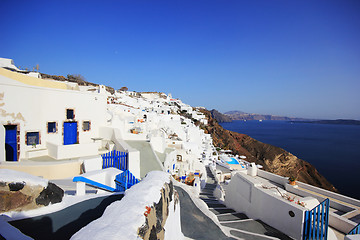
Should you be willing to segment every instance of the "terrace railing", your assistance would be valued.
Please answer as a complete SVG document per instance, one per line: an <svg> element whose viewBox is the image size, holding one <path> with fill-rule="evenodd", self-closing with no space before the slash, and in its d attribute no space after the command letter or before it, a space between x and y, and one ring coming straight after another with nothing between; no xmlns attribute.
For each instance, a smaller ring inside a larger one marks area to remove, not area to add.
<svg viewBox="0 0 360 240"><path fill-rule="evenodd" d="M330 202L328 198L321 203L317 206L311 210L305 212L304 222L303 235L303 239L306 240L310 240L308 239L315 240L326 240L327 238L328 227L329 211L329 204Z"/></svg>
<svg viewBox="0 0 360 240"><path fill-rule="evenodd" d="M129 166L128 163L128 153L114 150L115 151L109 152L107 153L102 155L103 161L103 169L106 168L112 167L125 171L126 169L127 171Z"/></svg>
<svg viewBox="0 0 360 240"><path fill-rule="evenodd" d="M128 189L139 182L141 181L135 177L129 170L127 170L116 176L115 183L116 181L116 190L119 191L124 191Z"/></svg>
<svg viewBox="0 0 360 240"><path fill-rule="evenodd" d="M83 182L96 188L99 188L107 191L114 192L118 192L118 190L111 187L98 182L92 180L84 177L82 176L77 176L73 178L73 182Z"/></svg>
<svg viewBox="0 0 360 240"><path fill-rule="evenodd" d="M347 235L351 235L360 234L360 224L359 224L353 228Z"/></svg>

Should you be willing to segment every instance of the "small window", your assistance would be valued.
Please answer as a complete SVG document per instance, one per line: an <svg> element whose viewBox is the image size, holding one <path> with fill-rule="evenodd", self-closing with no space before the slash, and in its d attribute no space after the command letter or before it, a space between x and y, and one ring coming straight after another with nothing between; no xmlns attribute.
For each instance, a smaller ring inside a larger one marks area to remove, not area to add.
<svg viewBox="0 0 360 240"><path fill-rule="evenodd" d="M50 133L56 133L57 131L56 122L48 122L47 127L47 132Z"/></svg>
<svg viewBox="0 0 360 240"><path fill-rule="evenodd" d="M89 131L90 129L90 125L91 125L90 121L83 121L83 131Z"/></svg>
<svg viewBox="0 0 360 240"><path fill-rule="evenodd" d="M74 110L72 109L67 109L66 111L66 115L67 119L74 119Z"/></svg>
<svg viewBox="0 0 360 240"><path fill-rule="evenodd" d="M27 144L28 145L35 145L39 144L39 132L27 132L26 136Z"/></svg>

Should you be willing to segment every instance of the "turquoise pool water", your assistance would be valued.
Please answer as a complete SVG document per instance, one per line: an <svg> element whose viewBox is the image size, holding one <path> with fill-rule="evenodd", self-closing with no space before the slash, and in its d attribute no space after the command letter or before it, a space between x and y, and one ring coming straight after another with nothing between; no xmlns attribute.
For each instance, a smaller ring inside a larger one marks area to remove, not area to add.
<svg viewBox="0 0 360 240"><path fill-rule="evenodd" d="M227 161L228 164L239 164L239 163L236 159L232 157L231 160L232 161Z"/></svg>

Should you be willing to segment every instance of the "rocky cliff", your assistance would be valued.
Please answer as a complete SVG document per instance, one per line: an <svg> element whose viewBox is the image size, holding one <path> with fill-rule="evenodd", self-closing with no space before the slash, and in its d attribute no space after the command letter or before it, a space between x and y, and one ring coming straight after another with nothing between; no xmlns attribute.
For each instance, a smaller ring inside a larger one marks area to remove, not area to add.
<svg viewBox="0 0 360 240"><path fill-rule="evenodd" d="M223 149L228 149L232 150L234 154L245 155L248 161L262 165L264 170L286 177L298 175L297 179L302 182L306 183L332 191L337 192L336 188L319 173L314 166L307 162L298 158L297 157L281 148L268 144L263 143L252 138L246 135L226 130L219 125L216 119L213 118L211 112L206 110L201 111L207 116L209 125L201 127L212 136L214 145Z"/></svg>
<svg viewBox="0 0 360 240"><path fill-rule="evenodd" d="M232 119L228 116L217 111L218 110L213 109L212 111L211 109L211 114L212 118L216 119L219 123L226 122L232 122Z"/></svg>

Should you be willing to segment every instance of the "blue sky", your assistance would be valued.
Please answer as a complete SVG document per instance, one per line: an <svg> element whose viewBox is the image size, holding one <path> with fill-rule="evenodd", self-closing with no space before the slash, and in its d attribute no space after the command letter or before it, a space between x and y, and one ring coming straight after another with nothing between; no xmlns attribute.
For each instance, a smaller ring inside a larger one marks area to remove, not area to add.
<svg viewBox="0 0 360 240"><path fill-rule="evenodd" d="M18 1L2 0L0 4L0 57L12 58L17 66L32 68L39 63L41 72L58 75L81 74L90 82L108 85L118 89L124 86L136 91L157 91L169 93L193 106L202 106L223 112L234 110L257 113L328 119L345 118L360 119L360 0L333 1L255 0L170 0L68 1Z"/></svg>

